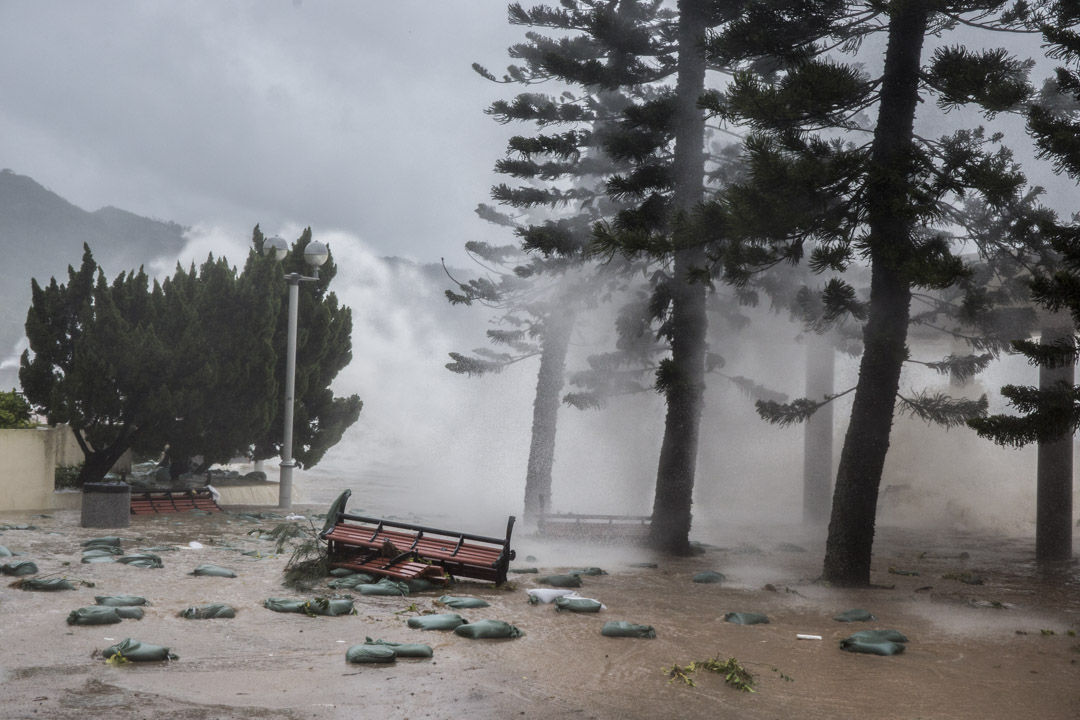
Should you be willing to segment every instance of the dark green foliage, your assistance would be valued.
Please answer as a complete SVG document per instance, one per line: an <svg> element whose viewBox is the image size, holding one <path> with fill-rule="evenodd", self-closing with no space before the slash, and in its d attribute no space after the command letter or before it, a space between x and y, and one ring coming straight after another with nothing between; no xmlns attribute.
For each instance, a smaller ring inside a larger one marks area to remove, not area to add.
<svg viewBox="0 0 1080 720"><path fill-rule="evenodd" d="M31 416L31 408L23 396L13 389L9 392L0 392L0 429L15 429L32 427Z"/></svg>

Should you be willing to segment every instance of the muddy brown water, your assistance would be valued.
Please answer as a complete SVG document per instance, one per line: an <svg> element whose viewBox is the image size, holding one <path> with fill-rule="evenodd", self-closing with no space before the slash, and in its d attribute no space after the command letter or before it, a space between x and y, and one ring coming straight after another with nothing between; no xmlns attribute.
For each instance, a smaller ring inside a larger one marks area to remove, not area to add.
<svg viewBox="0 0 1080 720"><path fill-rule="evenodd" d="M247 534L255 528L270 530L280 521L253 522L231 514L136 517L121 534L125 550L166 546L163 569L142 569L116 564L80 564L80 541L112 532L80 528L78 511L59 511L44 519L27 513L1 513L0 523L33 523L40 529L3 531L0 543L35 560L44 575L58 573L95 584L75 591L27 592L0 584L0 717L5 718L535 718L956 718L1080 718L1080 638L1068 634L1080 630L1080 572L1073 563L1041 568L1031 561L1034 539L878 528L872 590L841 590L818 584L823 542L796 527L761 531L714 527L697 533L708 545L703 555L680 559L653 556L639 548L552 544L525 536L515 540L519 566L534 566L551 573L595 565L610 574L585 578L580 594L601 600L607 608L597 615L557 613L551 605L527 605L525 589L538 586L537 575L515 575L513 590L462 581L452 593L484 597L492 607L459 612L468 619L496 618L510 622L527 633L516 640L480 641L406 628L406 619L422 611L442 611L434 591L403 598L356 597L357 616L333 618L278 614L261 607L267 597L303 597L280 585L286 556L252 558L238 550L272 551L273 544ZM71 609L94 604L94 595L139 594L151 601L143 620L98 627L69 627L64 621ZM432 644L435 658L380 667L346 664L344 651L367 637ZM718 675L697 672L694 687L670 681L663 668L715 657L736 659L754 675L756 693L737 692ZM889 658L841 652L838 641L857 629L896 628L909 637L906 652ZM168 663L110 666L94 654L126 637L168 646L181 658ZM653 625L656 640L603 638L599 629L609 619ZM239 609L236 619L197 621L177 617L186 606L223 601ZM769 625L739 626L722 621L732 610L767 613ZM196 564L215 563L237 571L237 579L190 576ZM879 618L875 622L841 624L831 616L850 608L867 608ZM692 576L708 569L728 576L721 585L693 584ZM634 562L656 562L658 569L630 567ZM798 633L822 635L821 641L796 639ZM984 582L974 586L954 578L973 576Z"/></svg>

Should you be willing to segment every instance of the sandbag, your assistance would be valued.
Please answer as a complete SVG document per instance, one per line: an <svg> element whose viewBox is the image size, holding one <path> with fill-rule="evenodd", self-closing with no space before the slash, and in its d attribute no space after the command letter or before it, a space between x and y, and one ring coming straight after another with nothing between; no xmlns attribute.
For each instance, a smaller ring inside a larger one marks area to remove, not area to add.
<svg viewBox="0 0 1080 720"><path fill-rule="evenodd" d="M607 575L608 573L600 568L596 567L588 567L583 569L573 570L568 573L569 575L590 576L596 576Z"/></svg>
<svg viewBox="0 0 1080 720"><path fill-rule="evenodd" d="M328 587L335 589L355 589L357 586L365 584L375 584L376 580L374 576L364 573L355 573L350 575L338 577L328 582Z"/></svg>
<svg viewBox="0 0 1080 720"><path fill-rule="evenodd" d="M114 662L148 662L180 659L173 653L166 647L144 643L130 638L126 638L118 644L111 646L102 651L103 657Z"/></svg>
<svg viewBox="0 0 1080 720"><path fill-rule="evenodd" d="M524 568L511 568L507 571L512 574L538 574L539 569L534 567L526 567Z"/></svg>
<svg viewBox="0 0 1080 720"><path fill-rule="evenodd" d="M452 630L456 635L472 639L486 639L517 638L523 636L524 632L515 626L500 620L487 619L460 625Z"/></svg>
<svg viewBox="0 0 1080 720"><path fill-rule="evenodd" d="M75 590L77 589L75 584L65 578L26 578L19 583L20 589L30 591L44 591Z"/></svg>
<svg viewBox="0 0 1080 720"><path fill-rule="evenodd" d="M400 658L429 658L433 657L433 651L430 645L418 643L399 643L381 640L372 640L369 636L365 641L365 645L376 645L385 646L391 648L396 656Z"/></svg>
<svg viewBox="0 0 1080 720"><path fill-rule="evenodd" d="M436 584L427 578L415 578L413 579L408 579L403 581L410 593L419 593L429 591L436 588Z"/></svg>
<svg viewBox="0 0 1080 720"><path fill-rule="evenodd" d="M109 552L104 554L84 554L81 559L81 563L86 564L116 563L117 557Z"/></svg>
<svg viewBox="0 0 1080 720"><path fill-rule="evenodd" d="M5 575L20 577L36 574L40 571L38 567L33 561L16 561L7 563L0 567L0 571Z"/></svg>
<svg viewBox="0 0 1080 720"><path fill-rule="evenodd" d="M384 578L373 584L362 584L355 586L356 590L365 596L405 596L409 595L409 587L404 583L391 580L387 578Z"/></svg>
<svg viewBox="0 0 1080 720"><path fill-rule="evenodd" d="M15 554L9 549L6 546L0 545L0 557L11 557Z"/></svg>
<svg viewBox="0 0 1080 720"><path fill-rule="evenodd" d="M609 621L602 627L601 634L607 637L651 638L655 638L656 634L654 628L649 625L636 624L623 621Z"/></svg>
<svg viewBox="0 0 1080 720"><path fill-rule="evenodd" d="M571 589L543 588L527 589L528 599L529 604L549 603L560 597L569 596L578 596L576 591Z"/></svg>
<svg viewBox="0 0 1080 720"><path fill-rule="evenodd" d="M69 613L66 622L70 625L90 626L112 624L120 623L122 618L119 615L116 608L97 605L80 608Z"/></svg>
<svg viewBox="0 0 1080 720"><path fill-rule="evenodd" d="M859 622L876 620L877 618L868 611L861 609L851 609L834 616L833 620L840 622Z"/></svg>
<svg viewBox="0 0 1080 720"><path fill-rule="evenodd" d="M435 614L412 617L408 619L407 624L409 628L424 630L453 630L459 626L467 623L467 621L457 614Z"/></svg>
<svg viewBox="0 0 1080 720"><path fill-rule="evenodd" d="M121 619L130 619L141 620L144 616L144 610L142 607L134 606L122 606L113 608Z"/></svg>
<svg viewBox="0 0 1080 720"><path fill-rule="evenodd" d="M893 629L887 629L885 630L865 630L854 633L847 639L859 642L866 642L870 643L877 642L888 642L907 643L908 639L901 633Z"/></svg>
<svg viewBox="0 0 1080 720"><path fill-rule="evenodd" d="M223 604L206 604L208 605L196 606L187 608L179 613L179 616L188 619L204 619L235 618L235 610L230 606Z"/></svg>
<svg viewBox="0 0 1080 720"><path fill-rule="evenodd" d="M902 653L905 649L905 645L901 643L889 641L885 641L869 642L857 640L850 637L840 641L840 648L849 652L864 654L869 654L883 656L890 656Z"/></svg>
<svg viewBox="0 0 1080 720"><path fill-rule="evenodd" d="M362 664L379 663L392 663L396 661L396 655L393 649L384 645L373 645L364 644L351 646L346 653L346 661L350 663Z"/></svg>
<svg viewBox="0 0 1080 720"><path fill-rule="evenodd" d="M357 574L357 571L349 568L335 568L330 571L330 575L336 578L342 578L347 577L351 575Z"/></svg>
<svg viewBox="0 0 1080 720"><path fill-rule="evenodd" d="M604 607L600 602L594 599L579 597L564 596L555 599L555 607L556 611L568 611L578 613L597 613Z"/></svg>
<svg viewBox="0 0 1080 720"><path fill-rule="evenodd" d="M140 596L124 595L115 595L113 596L96 596L95 600L98 605L115 607L130 606L142 606L151 604L146 599Z"/></svg>
<svg viewBox="0 0 1080 720"><path fill-rule="evenodd" d="M438 602L449 607L457 609L470 609L481 608L491 606L488 602L482 599L473 597L457 596L444 595L438 598Z"/></svg>
<svg viewBox="0 0 1080 720"><path fill-rule="evenodd" d="M307 602L306 600L302 600L282 598L268 598L264 603L264 607L273 611L283 613L303 613Z"/></svg>
<svg viewBox="0 0 1080 720"><path fill-rule="evenodd" d="M150 568L155 569L164 567L162 560L156 555L152 553L135 553L116 558L116 562L139 568Z"/></svg>
<svg viewBox="0 0 1080 720"><path fill-rule="evenodd" d="M564 575L554 575L538 578L537 582L541 584L562 588L578 588L582 586L581 575L574 575L566 574Z"/></svg>
<svg viewBox="0 0 1080 720"><path fill-rule="evenodd" d="M81 543L81 547L88 548L97 545L120 547L121 545L121 538L116 536L103 536L105 537L100 537L89 539Z"/></svg>
<svg viewBox="0 0 1080 720"><path fill-rule="evenodd" d="M726 576L720 572L712 571L699 572L693 576L692 581L696 583L713 584L722 583L726 581Z"/></svg>
<svg viewBox="0 0 1080 720"><path fill-rule="evenodd" d="M225 578L237 578L236 573L232 570L212 564L201 564L195 568L191 574L196 576L220 577Z"/></svg>
<svg viewBox="0 0 1080 720"><path fill-rule="evenodd" d="M769 624L769 619L765 614L744 612L729 612L724 615L724 621L740 625Z"/></svg>
<svg viewBox="0 0 1080 720"><path fill-rule="evenodd" d="M628 563L627 566L632 568L647 569L658 569L659 567L658 563L652 562L634 562L632 563Z"/></svg>

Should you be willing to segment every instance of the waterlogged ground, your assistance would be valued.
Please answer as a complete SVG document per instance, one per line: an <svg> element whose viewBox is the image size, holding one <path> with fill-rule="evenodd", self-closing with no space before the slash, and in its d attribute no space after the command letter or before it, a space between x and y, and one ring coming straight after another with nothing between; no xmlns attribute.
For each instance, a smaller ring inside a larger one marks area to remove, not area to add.
<svg viewBox="0 0 1080 720"><path fill-rule="evenodd" d="M287 557L246 557L241 551L271 552L273 545L248 533L257 528L272 530L279 520L252 521L235 515L138 517L121 534L126 550L162 546L163 569L142 569L116 564L80 564L80 541L111 532L80 528L78 511L60 511L45 519L26 513L1 513L0 524L35 524L38 530L4 530L0 544L27 554L47 573L95 583L74 591L28 592L0 584L0 681L3 718L430 718L948 718L1073 718L1080 708L1080 638L1068 634L1080 630L1080 575L1075 564L1040 569L1030 562L1033 540L878 529L872 590L848 591L817 585L822 543L796 529L757 532L709 527L698 532L709 545L704 555L674 561L629 548L570 548L523 537L515 542L519 565L549 572L599 565L610 574L585 578L581 594L599 599L608 607L598 615L557 614L551 605L529 606L524 590L537 586L536 575L517 575L514 590L463 582L452 592L484 597L492 607L461 612L467 619L505 619L527 632L516 640L480 641L406 628L406 618L436 607L437 592L402 598L355 598L359 615L334 618L279 614L261 607L267 597L301 597L279 584ZM69 627L64 621L70 611L94 603L94 595L139 594L152 601L142 620L97 627ZM432 644L435 658L380 667L347 665L344 651L367 637ZM718 675L695 673L695 687L671 681L662 669L715 657L736 659L754 675L754 693L737 692ZM856 655L839 650L838 640L863 628L895 628L909 637L906 653L892 657ZM181 659L161 664L110 666L94 653L127 637L170 647ZM654 625L656 640L604 638L599 630L607 619ZM209 602L225 602L239 609L236 619L199 621L178 618L181 609ZM769 625L739 626L723 622L724 612L766 612ZM878 621L841 625L832 616L851 607L871 610ZM190 576L202 562L233 568L237 579ZM691 582L695 572L722 571L728 581L717 586ZM798 633L821 635L823 640L798 640ZM630 567L654 561L658 568Z"/></svg>

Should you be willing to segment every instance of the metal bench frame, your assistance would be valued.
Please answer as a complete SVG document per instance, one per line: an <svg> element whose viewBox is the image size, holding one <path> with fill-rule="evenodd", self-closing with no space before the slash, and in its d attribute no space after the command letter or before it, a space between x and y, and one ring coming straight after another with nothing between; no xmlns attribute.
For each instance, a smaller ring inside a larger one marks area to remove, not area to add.
<svg viewBox="0 0 1080 720"><path fill-rule="evenodd" d="M339 567L404 579L423 577L434 580L459 577L467 577L502 584L506 582L509 563L516 556L509 543L516 517L509 516L505 538L497 538L345 513L343 503L319 536L327 542L331 566Z"/></svg>

